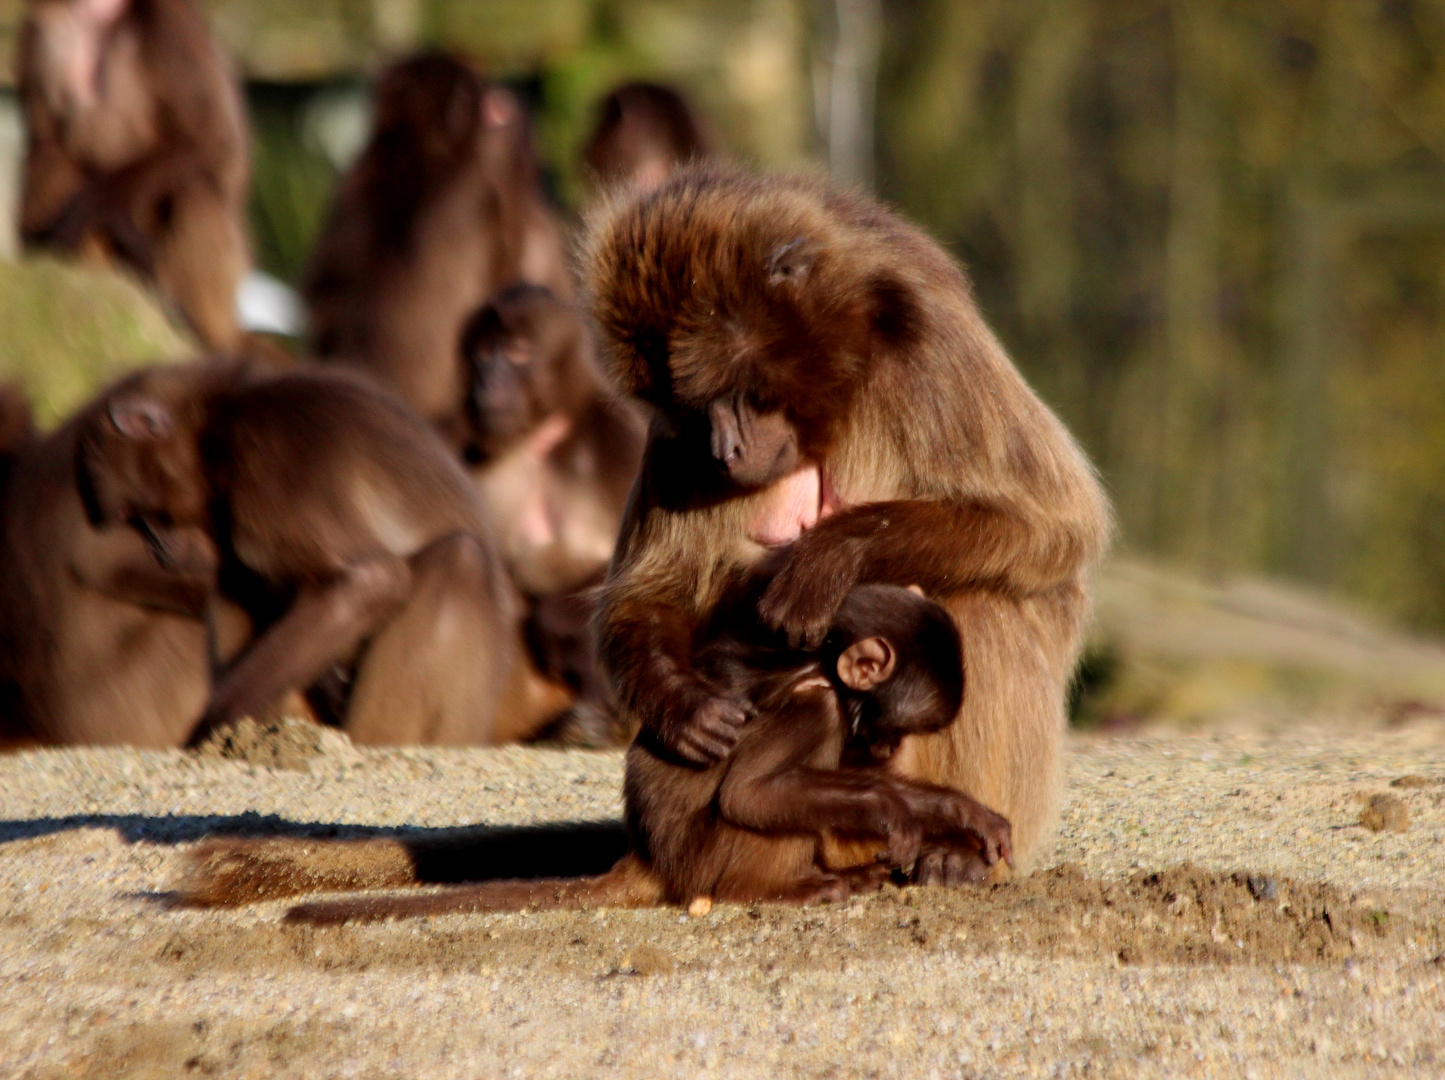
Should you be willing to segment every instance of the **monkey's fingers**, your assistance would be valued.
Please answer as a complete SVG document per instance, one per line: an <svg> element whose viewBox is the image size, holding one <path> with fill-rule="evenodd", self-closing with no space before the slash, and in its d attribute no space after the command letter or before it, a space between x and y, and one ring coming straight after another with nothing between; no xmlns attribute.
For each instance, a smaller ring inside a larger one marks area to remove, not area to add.
<svg viewBox="0 0 1445 1080"><path fill-rule="evenodd" d="M890 836L886 858L887 862L901 870L906 874L911 873L918 860L922 846L923 830L914 827L895 830Z"/></svg>
<svg viewBox="0 0 1445 1080"><path fill-rule="evenodd" d="M1000 815L991 814L981 830L980 835L983 841L983 855L989 866L996 865L1001 857L1011 869L1014 865L1011 841L1011 824Z"/></svg>
<svg viewBox="0 0 1445 1080"><path fill-rule="evenodd" d="M722 698L712 698L695 710L684 725L673 749L695 764L709 765L730 755L750 714L745 705Z"/></svg>

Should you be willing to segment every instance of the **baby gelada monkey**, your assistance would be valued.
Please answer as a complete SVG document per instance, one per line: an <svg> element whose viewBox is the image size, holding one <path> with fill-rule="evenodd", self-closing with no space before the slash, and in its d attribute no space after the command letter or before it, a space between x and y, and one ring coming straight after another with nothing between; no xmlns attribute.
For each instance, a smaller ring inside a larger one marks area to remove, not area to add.
<svg viewBox="0 0 1445 1080"><path fill-rule="evenodd" d="M910 868L925 838L977 846L987 866L1012 857L1008 822L962 792L893 775L884 768L905 736L943 730L957 717L965 685L960 635L946 611L914 590L882 585L865 585L851 591L818 651L791 649L782 635L765 629L755 612L767 578L761 577L722 608L694 658L695 668L725 696L747 702L752 713L731 756L702 770L669 752L656 737L644 731L627 754L626 814L634 848L661 878L666 898L679 903L700 895L729 900L777 899L807 902L838 897L881 884L895 868ZM821 839L827 834L881 837L888 843L879 862L836 874L823 865Z"/></svg>
<svg viewBox="0 0 1445 1080"><path fill-rule="evenodd" d="M704 676L748 703L752 712L731 755L705 768L690 764L645 732L631 747L626 758L624 799L631 849L607 874L585 878L491 881L422 896L369 898L303 904L290 910L289 922L326 923L467 911L604 906L629 907L708 900L805 904L839 900L881 886L896 870L910 866L924 841L943 841L976 849L985 867L1013 859L1008 820L956 789L914 781L887 771L886 764L904 736L934 732L952 723L960 708L964 679L959 633L945 610L911 589L878 585L859 586L850 593L819 650L790 648L781 635L763 628L755 608L766 578L738 588L700 640L693 659ZM836 871L824 864L824 837L833 834L881 839L885 846L878 862Z"/></svg>

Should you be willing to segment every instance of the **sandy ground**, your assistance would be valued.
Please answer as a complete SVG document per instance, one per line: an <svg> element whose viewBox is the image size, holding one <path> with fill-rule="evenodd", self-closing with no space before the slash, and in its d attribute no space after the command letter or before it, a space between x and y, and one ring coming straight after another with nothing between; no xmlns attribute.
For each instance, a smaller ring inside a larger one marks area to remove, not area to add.
<svg viewBox="0 0 1445 1080"><path fill-rule="evenodd" d="M334 742L281 768L215 757L108 750L20 753L0 761L0 1077L578 1077L1441 1076L1445 1063L1445 727L1422 722L1390 732L1180 735L1073 739L1065 816L1050 868L1019 884L984 890L899 889L839 906L805 910L721 906L700 919L673 910L460 916L325 929L280 925L284 902L221 910L175 909L166 898L196 839L213 832L366 835L487 823L521 862L549 842L519 828L538 821L602 821L618 815L619 755L527 750L359 752ZM585 840L607 857L607 830Z"/></svg>

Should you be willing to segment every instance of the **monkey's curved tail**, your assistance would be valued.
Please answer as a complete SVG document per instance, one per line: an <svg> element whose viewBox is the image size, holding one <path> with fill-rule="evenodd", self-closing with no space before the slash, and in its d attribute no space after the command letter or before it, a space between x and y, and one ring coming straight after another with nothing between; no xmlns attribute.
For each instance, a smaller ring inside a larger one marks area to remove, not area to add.
<svg viewBox="0 0 1445 1080"><path fill-rule="evenodd" d="M521 880L501 880L448 888L439 892L408 896L396 895L312 902L290 907L283 921L293 924L326 925L473 912L643 907L659 905L664 899L662 884L634 853L627 854L606 874L586 877Z"/></svg>

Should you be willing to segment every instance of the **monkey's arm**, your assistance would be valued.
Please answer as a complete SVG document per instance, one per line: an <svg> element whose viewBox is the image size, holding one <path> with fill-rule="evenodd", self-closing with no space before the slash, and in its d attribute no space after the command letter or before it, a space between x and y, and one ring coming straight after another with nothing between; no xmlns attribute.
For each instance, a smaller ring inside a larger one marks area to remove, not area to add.
<svg viewBox="0 0 1445 1080"><path fill-rule="evenodd" d="M411 572L404 559L389 555L356 560L325 579L304 583L286 614L249 647L236 663L217 681L205 713L191 737L192 744L205 736L211 729L264 707L289 689L310 686L331 664L348 657L405 599L411 587Z"/></svg>
<svg viewBox="0 0 1445 1080"><path fill-rule="evenodd" d="M1097 543L1080 531L1057 525L1048 527L1015 510L981 501L963 503L913 500L863 504L825 519L798 538L758 607L766 624L786 631L793 641L813 648L820 644L845 596L859 583L919 584L929 596L944 596L965 588L983 586L1019 595L1036 594L1068 580L1088 562Z"/></svg>
<svg viewBox="0 0 1445 1080"><path fill-rule="evenodd" d="M154 274L155 249L143 223L156 216L156 209L164 199L171 197L189 184L204 182L204 170L198 163L189 144L165 145L155 153L80 189L69 201L46 232L52 241L63 249L77 248L87 233L97 232L106 238L118 254L142 273Z"/></svg>
<svg viewBox="0 0 1445 1080"><path fill-rule="evenodd" d="M95 530L81 543L71 566L78 580L111 598L140 606L201 619L206 618L208 602L217 584L218 557L214 546L204 531L193 528L161 528L147 526L149 536L129 526Z"/></svg>
<svg viewBox="0 0 1445 1080"><path fill-rule="evenodd" d="M601 614L601 653L621 705L669 749L685 760L701 767L729 756L751 711L747 701L723 697L695 672L691 660L695 619L683 606L648 600L636 595L619 596L609 588Z"/></svg>

